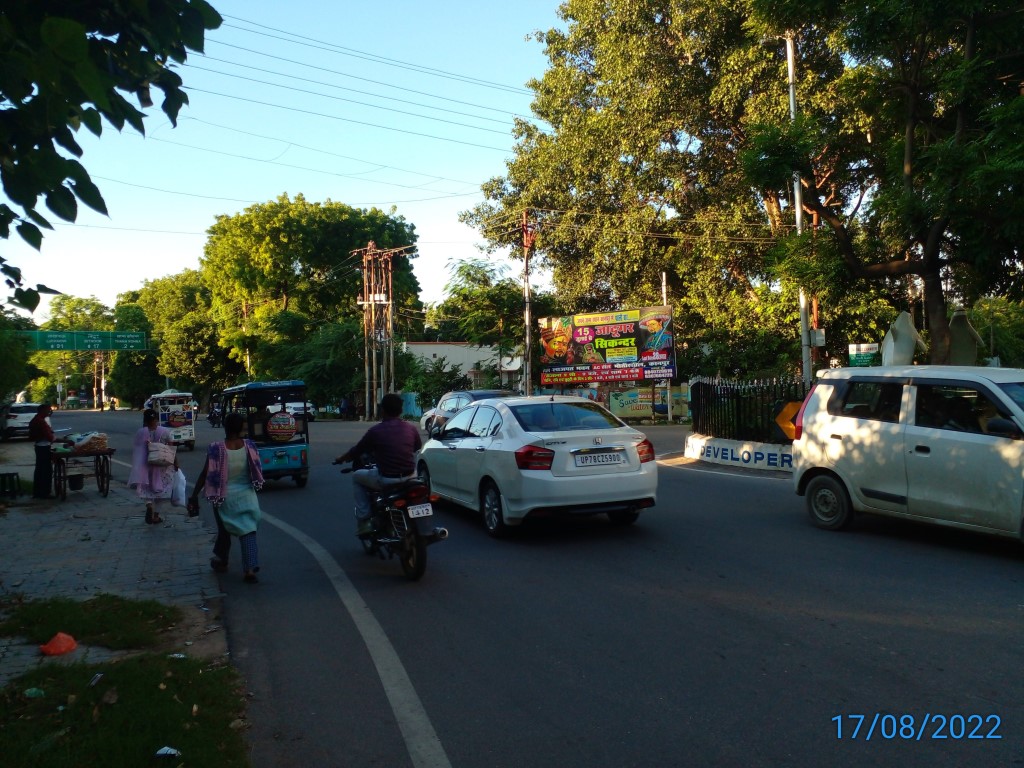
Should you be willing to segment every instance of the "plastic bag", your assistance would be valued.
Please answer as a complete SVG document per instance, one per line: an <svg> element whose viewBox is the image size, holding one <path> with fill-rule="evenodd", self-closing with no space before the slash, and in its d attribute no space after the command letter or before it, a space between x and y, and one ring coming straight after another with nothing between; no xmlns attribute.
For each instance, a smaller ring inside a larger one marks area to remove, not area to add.
<svg viewBox="0 0 1024 768"><path fill-rule="evenodd" d="M62 632L58 632L54 636L48 643L40 646L40 650L44 655L53 656L65 654L75 650L77 647L77 643L72 636Z"/></svg>
<svg viewBox="0 0 1024 768"><path fill-rule="evenodd" d="M179 507L186 507L186 493L187 481L184 472L179 468L174 475L172 485L171 502L172 506Z"/></svg>

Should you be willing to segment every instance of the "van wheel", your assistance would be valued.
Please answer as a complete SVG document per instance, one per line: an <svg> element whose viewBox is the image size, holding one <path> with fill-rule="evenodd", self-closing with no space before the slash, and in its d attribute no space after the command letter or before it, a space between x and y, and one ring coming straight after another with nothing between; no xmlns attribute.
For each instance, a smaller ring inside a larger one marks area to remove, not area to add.
<svg viewBox="0 0 1024 768"><path fill-rule="evenodd" d="M852 510L848 494L842 483L832 475L818 475L809 481L806 490L807 506L812 522L818 527L829 530L839 530L847 527L852 522Z"/></svg>

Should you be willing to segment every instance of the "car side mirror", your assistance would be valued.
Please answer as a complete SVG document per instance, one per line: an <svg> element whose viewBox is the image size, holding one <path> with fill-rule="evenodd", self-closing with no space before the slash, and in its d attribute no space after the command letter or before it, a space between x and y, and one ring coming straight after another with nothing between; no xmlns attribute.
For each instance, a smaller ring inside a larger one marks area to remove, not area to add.
<svg viewBox="0 0 1024 768"><path fill-rule="evenodd" d="M442 431L442 425L431 424L428 430L428 437L433 438L439 438Z"/></svg>
<svg viewBox="0 0 1024 768"><path fill-rule="evenodd" d="M1021 439L1022 435L1020 428L1011 420L1003 418L991 418L986 425L985 430L988 434L1015 439Z"/></svg>

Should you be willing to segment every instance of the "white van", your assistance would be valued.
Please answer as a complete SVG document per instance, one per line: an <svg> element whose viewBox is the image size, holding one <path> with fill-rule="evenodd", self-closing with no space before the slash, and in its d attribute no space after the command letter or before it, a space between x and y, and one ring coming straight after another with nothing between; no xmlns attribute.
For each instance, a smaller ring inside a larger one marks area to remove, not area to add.
<svg viewBox="0 0 1024 768"><path fill-rule="evenodd" d="M819 527L834 530L848 526L854 512L881 514L1022 539L1022 510L1024 506L1024 369L946 366L908 366L834 369L823 371L797 414L793 452L795 493L806 497L811 520Z"/></svg>

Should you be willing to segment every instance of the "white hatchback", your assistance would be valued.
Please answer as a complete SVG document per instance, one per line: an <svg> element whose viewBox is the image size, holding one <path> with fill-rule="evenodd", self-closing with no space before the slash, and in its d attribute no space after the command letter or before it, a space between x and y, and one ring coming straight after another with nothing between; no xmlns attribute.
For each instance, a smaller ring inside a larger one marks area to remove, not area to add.
<svg viewBox="0 0 1024 768"><path fill-rule="evenodd" d="M798 412L793 450L795 491L806 498L811 521L825 529L841 529L850 523L854 512L881 514L1017 538L1024 536L1024 370L980 367L912 366L833 369L822 373Z"/></svg>
<svg viewBox="0 0 1024 768"><path fill-rule="evenodd" d="M6 439L17 437L28 437L29 424L37 413L40 403L14 403L9 406L6 423L2 437ZM49 416L46 422L50 423Z"/></svg>
<svg viewBox="0 0 1024 768"><path fill-rule="evenodd" d="M418 462L418 473L441 498L480 512L488 533L497 538L529 516L606 513L614 524L633 524L641 510L656 504L658 475L653 446L643 433L633 429L598 404L570 395L487 399L471 403L452 417L422 448Z"/></svg>

